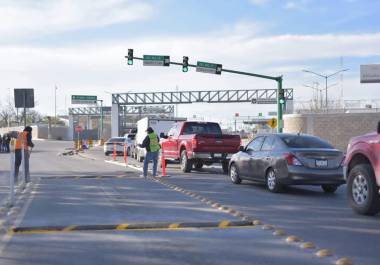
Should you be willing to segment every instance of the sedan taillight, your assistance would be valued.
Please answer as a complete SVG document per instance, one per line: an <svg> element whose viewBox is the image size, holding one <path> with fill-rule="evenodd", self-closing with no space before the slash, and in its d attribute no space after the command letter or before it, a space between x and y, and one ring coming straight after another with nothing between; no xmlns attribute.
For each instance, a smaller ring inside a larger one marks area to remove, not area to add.
<svg viewBox="0 0 380 265"><path fill-rule="evenodd" d="M288 165L295 166L302 166L302 164L293 154L289 153L287 154L285 154L284 158L286 161Z"/></svg>

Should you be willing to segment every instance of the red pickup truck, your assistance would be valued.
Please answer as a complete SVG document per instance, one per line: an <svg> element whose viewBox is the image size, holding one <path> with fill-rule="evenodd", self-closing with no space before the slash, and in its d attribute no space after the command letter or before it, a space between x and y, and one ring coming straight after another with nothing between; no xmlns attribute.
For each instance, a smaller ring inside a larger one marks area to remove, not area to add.
<svg viewBox="0 0 380 265"><path fill-rule="evenodd" d="M378 124L377 132L372 133L352 138L348 146L344 167L344 171L347 182L347 194L351 206L357 213L368 215L374 215L380 211L380 121Z"/></svg>
<svg viewBox="0 0 380 265"><path fill-rule="evenodd" d="M197 169L201 169L205 163L205 165L210 165L213 163L222 163L223 170L226 174L228 171L228 164L232 154L237 153L239 150L241 140L239 135L230 135L222 134L222 131L218 123L208 122L176 122L167 134L169 135L160 135L164 138L161 142L163 154L166 160L175 160L180 161L182 172L190 172L194 166Z"/></svg>

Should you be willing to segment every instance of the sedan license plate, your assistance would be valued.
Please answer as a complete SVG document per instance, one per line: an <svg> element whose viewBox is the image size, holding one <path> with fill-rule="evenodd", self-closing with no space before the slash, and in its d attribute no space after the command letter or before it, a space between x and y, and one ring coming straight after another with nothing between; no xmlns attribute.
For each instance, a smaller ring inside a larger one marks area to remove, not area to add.
<svg viewBox="0 0 380 265"><path fill-rule="evenodd" d="M315 161L316 167L324 168L328 166L328 161L326 160L317 160Z"/></svg>
<svg viewBox="0 0 380 265"><path fill-rule="evenodd" d="M221 158L222 156L222 154L220 153L216 153L215 152L214 157Z"/></svg>

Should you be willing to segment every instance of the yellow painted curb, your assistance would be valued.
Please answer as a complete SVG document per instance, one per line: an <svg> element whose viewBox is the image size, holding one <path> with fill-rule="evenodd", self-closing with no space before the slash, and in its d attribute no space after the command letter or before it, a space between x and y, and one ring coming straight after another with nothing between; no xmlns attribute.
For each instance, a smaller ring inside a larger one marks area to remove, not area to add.
<svg viewBox="0 0 380 265"><path fill-rule="evenodd" d="M314 243L310 242L306 242L300 245L302 246L299 246L303 249L315 249L316 247L316 245Z"/></svg>
<svg viewBox="0 0 380 265"><path fill-rule="evenodd" d="M351 259L345 258L341 258L339 259L334 263L337 265L354 265L354 263Z"/></svg>
<svg viewBox="0 0 380 265"><path fill-rule="evenodd" d="M265 230L272 230L275 228L271 225L265 224L267 225L263 225L262 229Z"/></svg>
<svg viewBox="0 0 380 265"><path fill-rule="evenodd" d="M315 253L316 256L321 257L328 257L333 255L332 251L331 251L327 249L322 249Z"/></svg>
<svg viewBox="0 0 380 265"><path fill-rule="evenodd" d="M273 234L275 236L285 236L286 235L285 231L281 229L278 229L274 231Z"/></svg>
<svg viewBox="0 0 380 265"><path fill-rule="evenodd" d="M299 242L303 241L299 238L295 236L289 236L286 238L286 242L290 243Z"/></svg>

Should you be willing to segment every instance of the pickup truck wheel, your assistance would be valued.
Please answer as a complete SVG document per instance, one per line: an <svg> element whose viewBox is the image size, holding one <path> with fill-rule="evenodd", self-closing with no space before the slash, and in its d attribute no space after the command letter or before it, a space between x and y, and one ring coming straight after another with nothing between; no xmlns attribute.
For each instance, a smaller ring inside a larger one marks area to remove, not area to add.
<svg viewBox="0 0 380 265"><path fill-rule="evenodd" d="M199 170L202 169L203 165L203 163L201 162L196 162L194 166L196 170L197 169Z"/></svg>
<svg viewBox="0 0 380 265"><path fill-rule="evenodd" d="M229 168L228 170L229 162L227 161L223 161L222 164L222 168L224 173L227 174L228 174Z"/></svg>
<svg viewBox="0 0 380 265"><path fill-rule="evenodd" d="M354 211L360 214L367 215L374 215L380 211L380 196L378 193L379 188L376 183L375 178L374 172L372 168L369 164L359 164L354 167L349 173L347 187L347 191L350 204Z"/></svg>
<svg viewBox="0 0 380 265"><path fill-rule="evenodd" d="M191 172L192 167L192 163L191 160L188 159L186 150L183 150L181 153L181 169L184 173L188 173Z"/></svg>
<svg viewBox="0 0 380 265"><path fill-rule="evenodd" d="M320 186L322 187L322 188L325 193L333 193L337 190L338 186L336 185L329 185L325 184Z"/></svg>
<svg viewBox="0 0 380 265"><path fill-rule="evenodd" d="M139 155L141 154L137 154L137 161L141 163L141 161L142 163L144 159Z"/></svg>
<svg viewBox="0 0 380 265"><path fill-rule="evenodd" d="M282 186L278 181L278 179L274 170L273 169L269 169L266 175L266 185L268 190L274 193L276 193L281 192L283 187Z"/></svg>
<svg viewBox="0 0 380 265"><path fill-rule="evenodd" d="M242 181L239 175L238 169L237 168L235 164L232 164L229 170L229 174L231 181L235 184L240 184Z"/></svg>
<svg viewBox="0 0 380 265"><path fill-rule="evenodd" d="M105 156L109 156L109 152L105 152Z"/></svg>

